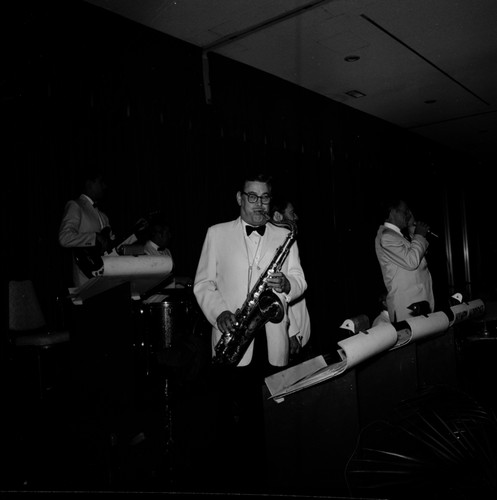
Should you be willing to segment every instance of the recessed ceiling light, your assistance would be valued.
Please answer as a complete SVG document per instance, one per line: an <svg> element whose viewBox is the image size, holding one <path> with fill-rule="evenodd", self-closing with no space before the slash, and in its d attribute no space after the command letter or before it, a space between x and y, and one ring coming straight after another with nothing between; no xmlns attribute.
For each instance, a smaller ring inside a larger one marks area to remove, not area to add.
<svg viewBox="0 0 497 500"><path fill-rule="evenodd" d="M355 90L351 90L351 91L346 92L346 94L352 97L356 98L360 98L365 96L367 95L359 91Z"/></svg>
<svg viewBox="0 0 497 500"><path fill-rule="evenodd" d="M347 62L355 62L359 60L360 58L360 56L354 55L349 55L351 56L347 56L343 59Z"/></svg>
<svg viewBox="0 0 497 500"><path fill-rule="evenodd" d="M435 99L431 99L429 100L425 100L424 103L427 104L433 104L437 102L437 100Z"/></svg>

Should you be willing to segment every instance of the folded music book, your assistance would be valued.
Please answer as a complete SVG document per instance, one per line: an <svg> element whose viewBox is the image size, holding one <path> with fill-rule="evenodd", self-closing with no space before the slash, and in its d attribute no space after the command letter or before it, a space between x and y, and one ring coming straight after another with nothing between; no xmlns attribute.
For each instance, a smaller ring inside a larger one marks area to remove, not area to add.
<svg viewBox="0 0 497 500"><path fill-rule="evenodd" d="M327 365L323 356L318 356L304 363L308 363L306 368L319 367L315 371L309 372L299 379L297 376L301 370L299 365L292 367L270 376L264 379L273 399L279 402L286 396L339 375L364 360L395 345L397 338L397 331L391 323L382 323L364 332L360 332L337 343L339 347L338 351L341 361ZM286 385L281 381L287 381Z"/></svg>

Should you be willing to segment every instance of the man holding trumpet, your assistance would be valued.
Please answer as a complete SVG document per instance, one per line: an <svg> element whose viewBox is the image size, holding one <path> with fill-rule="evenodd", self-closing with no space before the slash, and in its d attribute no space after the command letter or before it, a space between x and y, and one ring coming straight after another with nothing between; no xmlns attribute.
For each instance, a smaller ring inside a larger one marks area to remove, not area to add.
<svg viewBox="0 0 497 500"><path fill-rule="evenodd" d="M431 276L425 256L429 245L428 238L432 234L429 227L426 223L415 220L406 202L401 199L395 199L388 202L385 207L385 216L384 223L379 227L375 241L375 248L387 293L386 299L390 321L395 322L407 319L415 315L411 306L421 303L426 306L425 313L434 312L434 297Z"/></svg>

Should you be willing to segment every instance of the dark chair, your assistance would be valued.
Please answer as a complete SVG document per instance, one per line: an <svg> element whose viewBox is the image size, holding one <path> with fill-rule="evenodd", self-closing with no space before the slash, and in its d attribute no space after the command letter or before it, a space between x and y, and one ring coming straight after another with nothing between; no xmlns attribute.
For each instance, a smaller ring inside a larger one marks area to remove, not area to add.
<svg viewBox="0 0 497 500"><path fill-rule="evenodd" d="M52 331L48 326L37 296L33 282L29 280L10 280L9 285L9 344L11 351L11 358L17 370L27 362L34 360L36 364L35 368L37 375L37 391L39 399L44 399L48 391L53 388L47 373L49 366L47 362L47 353L57 346L68 345L70 338L69 331Z"/></svg>

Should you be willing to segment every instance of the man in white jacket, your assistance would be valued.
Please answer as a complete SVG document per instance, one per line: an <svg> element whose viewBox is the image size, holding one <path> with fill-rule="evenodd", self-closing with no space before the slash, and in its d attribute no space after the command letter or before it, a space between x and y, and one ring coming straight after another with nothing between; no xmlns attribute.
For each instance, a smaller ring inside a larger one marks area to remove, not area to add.
<svg viewBox="0 0 497 500"><path fill-rule="evenodd" d="M90 278L76 260L78 249L82 256L85 250L90 258L93 254L97 258L112 248L114 238L107 215L96 205L103 199L107 187L102 172L98 169L89 168L82 173L82 194L77 198L66 203L58 234L60 246L73 249L73 285L77 287L87 282Z"/></svg>
<svg viewBox="0 0 497 500"><path fill-rule="evenodd" d="M290 339L288 329L287 304L302 295L307 286L300 262L297 244L293 243L279 273L275 272L268 278L267 283L281 301L285 311L284 318L278 323L268 323L258 331L237 366L213 366L213 387L218 391L220 416L214 420L220 425L219 436L226 436L227 442L218 442L219 447L226 445L228 460L222 464L223 469L233 464L233 470L223 475L236 481L234 487L244 487L247 482L246 474L250 469L250 477L263 480L265 469L264 465L262 385L264 376L288 364L291 342L297 342L296 338ZM270 178L259 174L246 176L235 196L240 209L240 216L234 220L214 225L208 229L199 261L194 282L194 294L205 316L212 326L212 354L215 354L215 347L223 335L234 329L237 310L241 307L257 281L272 261L279 247L284 244L289 233L287 229L268 224L272 185ZM240 456L232 455L239 450ZM255 473L254 467L261 468Z"/></svg>
<svg viewBox="0 0 497 500"><path fill-rule="evenodd" d="M401 232L406 230L412 218L412 213L404 200L398 199L387 204L387 217L384 223L379 227L375 241L375 248L387 293L386 301L391 322L398 322L413 316L412 311L409 306L421 302L427 302L431 313L434 309L434 296L432 286L432 279L425 256L429 245L427 238L430 226L417 220L411 242Z"/></svg>
<svg viewBox="0 0 497 500"><path fill-rule="evenodd" d="M254 180L247 180L236 196L240 209L240 217L232 221L215 225L209 228L204 242L194 282L194 293L201 308L213 328L213 348L224 333L231 330L235 322L235 311L240 308L259 277L270 264L279 246L283 244L288 233L287 229L267 224L271 191L271 182L265 177L254 176ZM300 262L297 243L292 245L280 272L274 273L266 282L275 291L285 306L302 295L307 286L304 274ZM265 325L269 364L278 367L283 367L288 363L289 349L288 322L286 317L279 323L269 323ZM252 358L253 345L250 345L238 366L247 366ZM264 228L264 234L260 235L256 230L247 235L247 227Z"/></svg>

